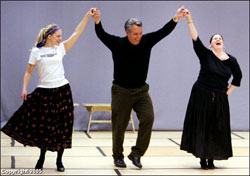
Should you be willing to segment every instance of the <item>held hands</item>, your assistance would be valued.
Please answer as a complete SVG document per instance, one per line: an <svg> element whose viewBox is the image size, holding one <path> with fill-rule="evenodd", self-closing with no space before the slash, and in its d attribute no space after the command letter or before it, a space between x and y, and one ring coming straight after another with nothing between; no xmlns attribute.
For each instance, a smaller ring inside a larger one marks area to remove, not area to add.
<svg viewBox="0 0 250 176"><path fill-rule="evenodd" d="M176 22L180 21L178 20L184 17L186 17L186 18L188 22L188 24L192 23L192 20L190 11L183 6L182 7L178 9L173 19L174 19L175 23Z"/></svg>
<svg viewBox="0 0 250 176"><path fill-rule="evenodd" d="M96 24L98 24L100 21L100 14L101 16L100 10L96 8L95 12L94 10L94 15L92 16Z"/></svg>
<svg viewBox="0 0 250 176"><path fill-rule="evenodd" d="M98 8L90 8L86 15L87 15L87 17L93 16L94 14L97 9Z"/></svg>
<svg viewBox="0 0 250 176"><path fill-rule="evenodd" d="M178 9L173 19L176 23L177 22L186 15L184 13L185 8L183 5L182 7Z"/></svg>

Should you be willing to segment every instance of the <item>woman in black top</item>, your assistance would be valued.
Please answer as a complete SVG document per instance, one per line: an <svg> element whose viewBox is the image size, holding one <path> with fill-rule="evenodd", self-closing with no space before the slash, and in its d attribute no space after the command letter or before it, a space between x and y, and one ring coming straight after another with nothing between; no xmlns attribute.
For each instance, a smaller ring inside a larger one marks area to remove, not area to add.
<svg viewBox="0 0 250 176"><path fill-rule="evenodd" d="M213 160L225 160L232 156L231 134L230 123L230 114L228 97L236 86L240 86L242 75L240 68L235 57L223 51L224 43L222 36L218 34L213 35L210 40L210 44L211 50L204 46L199 37L193 22L189 11L185 8L185 13L188 24L189 31L193 41L193 45L195 52L199 59L201 67L197 81L194 83L188 105L185 118L183 131L180 149L188 152L201 159L200 163L202 169L214 169ZM233 78L231 84L228 89L228 82L232 74Z"/></svg>

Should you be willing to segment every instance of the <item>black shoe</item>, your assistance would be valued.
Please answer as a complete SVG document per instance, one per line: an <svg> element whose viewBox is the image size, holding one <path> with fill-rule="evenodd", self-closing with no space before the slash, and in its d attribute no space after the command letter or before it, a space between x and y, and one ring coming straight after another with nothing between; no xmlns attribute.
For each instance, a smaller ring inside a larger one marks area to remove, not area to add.
<svg viewBox="0 0 250 176"><path fill-rule="evenodd" d="M208 167L207 163L205 159L203 161L203 159L200 161L201 169L207 170L208 168Z"/></svg>
<svg viewBox="0 0 250 176"><path fill-rule="evenodd" d="M57 171L62 172L66 171L65 170L64 166L63 166L62 162L58 162L56 163L57 167Z"/></svg>
<svg viewBox="0 0 250 176"><path fill-rule="evenodd" d="M39 159L35 167L35 169L37 169L42 170L43 168L44 160Z"/></svg>
<svg viewBox="0 0 250 176"><path fill-rule="evenodd" d="M215 169L215 167L213 162L214 161L209 159L208 162L208 169Z"/></svg>
<svg viewBox="0 0 250 176"><path fill-rule="evenodd" d="M132 155L129 155L128 157L136 167L141 168L142 168L142 166L140 162L140 157L136 157Z"/></svg>
<svg viewBox="0 0 250 176"><path fill-rule="evenodd" d="M114 162L115 166L123 168L126 168L126 164L123 159L116 159L118 160L114 160Z"/></svg>

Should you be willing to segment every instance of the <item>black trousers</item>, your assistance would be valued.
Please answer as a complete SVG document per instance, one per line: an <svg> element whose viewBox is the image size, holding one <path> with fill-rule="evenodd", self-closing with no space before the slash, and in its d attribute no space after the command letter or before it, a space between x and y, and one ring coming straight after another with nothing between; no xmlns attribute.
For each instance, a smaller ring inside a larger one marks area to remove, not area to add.
<svg viewBox="0 0 250 176"><path fill-rule="evenodd" d="M119 86L113 83L112 90L112 100L111 104L112 110L112 130L113 152L113 159L124 159L123 150L123 144L125 132L129 122L130 118L131 111L132 109L135 111L139 121L139 129L137 138L136 145L132 147L131 155L139 157L143 156L149 146L154 118L153 105L150 96L148 92L149 88L148 83L139 88L133 89L127 89Z"/></svg>

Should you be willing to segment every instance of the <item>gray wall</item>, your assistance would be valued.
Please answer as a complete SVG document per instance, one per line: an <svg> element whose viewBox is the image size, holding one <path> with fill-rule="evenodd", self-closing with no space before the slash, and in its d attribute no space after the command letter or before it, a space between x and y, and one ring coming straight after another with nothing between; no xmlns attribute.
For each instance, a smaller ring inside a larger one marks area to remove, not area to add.
<svg viewBox="0 0 250 176"><path fill-rule="evenodd" d="M243 77L241 87L236 89L229 98L231 111L231 130L249 130L249 2L238 1L207 1L203 2L181 1L161 1L157 2L149 1L126 1L122 2L116 1L94 1L90 2L78 1L69 2L49 1L21 2L1 1L1 126L3 126L13 113L19 108L22 103L21 95L23 76L28 64L29 50L33 45L41 28L52 23L57 23L63 30L63 39L67 39L90 7L96 7L100 9L102 23L105 30L111 34L125 36L123 26L125 21L131 17L138 17L143 20L143 33L154 31L160 28L172 18L178 8L184 5L190 10L200 38L207 47L210 36L217 32L223 35L225 43L226 51L237 58L243 73ZM184 18L178 24L172 33L157 44L152 51L147 83L150 83L150 92L155 112L154 130L182 130L185 113L192 85L196 81L199 71L199 62L193 50L191 38L188 31L187 23ZM96 36L94 29L94 23L91 17L86 28L74 47L70 50L64 58L65 76L70 82L72 89L74 102L81 103L111 103L111 89L113 74L113 64L110 51L104 46ZM75 109L75 130L85 130L88 122L88 112L80 106ZM28 94L34 90L38 81L36 69L34 70L28 90ZM90 129L97 130L111 130L111 124L93 124ZM110 119L109 114L105 112L97 112L92 118ZM136 128L138 127L138 121L134 113Z"/></svg>

